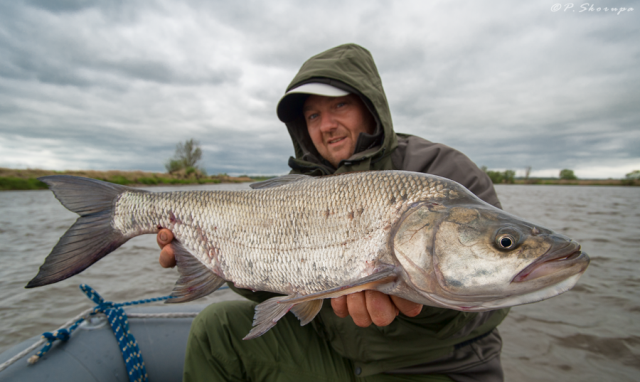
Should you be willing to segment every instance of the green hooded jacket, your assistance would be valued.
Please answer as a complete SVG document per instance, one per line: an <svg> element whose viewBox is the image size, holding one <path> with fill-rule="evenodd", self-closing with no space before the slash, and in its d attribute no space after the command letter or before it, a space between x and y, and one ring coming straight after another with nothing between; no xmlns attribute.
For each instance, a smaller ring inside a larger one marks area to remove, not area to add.
<svg viewBox="0 0 640 382"><path fill-rule="evenodd" d="M501 207L489 177L461 153L444 145L432 143L421 138L394 132L390 110L374 60L367 50L355 44L347 44L330 49L311 58L305 63L288 87L287 91L307 83L316 82L325 83L359 95L377 122L374 134L361 133L356 145L356 153L350 158L340 163L337 169L319 155L310 139L302 113L286 123L293 142L296 157L288 159L293 174L324 175L358 171L381 170L405 170L422 172L447 177L462 184L488 203ZM421 373L452 373L470 370L499 356L502 343L495 327L506 317L508 309L479 313L470 313L425 306L417 317L410 318L401 314L389 326L361 328L355 325L350 317L340 318L335 315L329 303L325 303L320 313L313 321L314 328L340 354L354 362L354 374L364 376L384 372ZM274 295L263 292L251 292L232 288L253 301L262 301ZM299 93L298 107L302 105L306 96Z"/></svg>

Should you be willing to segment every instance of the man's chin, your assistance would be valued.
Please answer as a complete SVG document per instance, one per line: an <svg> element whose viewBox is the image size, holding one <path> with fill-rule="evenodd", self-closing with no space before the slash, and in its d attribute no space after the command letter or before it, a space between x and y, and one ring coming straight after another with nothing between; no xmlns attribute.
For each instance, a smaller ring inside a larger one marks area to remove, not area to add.
<svg viewBox="0 0 640 382"><path fill-rule="evenodd" d="M329 157L331 158L325 158L337 168L340 162L347 159L352 156L349 150L339 150L335 151L330 151L329 153Z"/></svg>

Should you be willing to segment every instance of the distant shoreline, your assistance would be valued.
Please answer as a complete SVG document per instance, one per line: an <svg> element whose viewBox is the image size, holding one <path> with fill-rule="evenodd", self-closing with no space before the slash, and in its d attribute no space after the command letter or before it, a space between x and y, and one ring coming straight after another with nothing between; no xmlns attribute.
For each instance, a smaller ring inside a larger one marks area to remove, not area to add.
<svg viewBox="0 0 640 382"><path fill-rule="evenodd" d="M272 177L255 177L243 176L235 177L224 174L209 176L197 176L193 174L187 175L183 172L174 174L137 171L121 171L117 170L105 171L86 170L72 171L60 171L33 169L16 169L0 168L0 191L17 190L29 190L48 189L46 184L36 179L40 177L50 175L71 175L91 178L129 186L151 186L208 184L253 182L267 179Z"/></svg>
<svg viewBox="0 0 640 382"><path fill-rule="evenodd" d="M513 183L497 183L500 184L533 185L564 185L587 186L640 186L640 180L628 179L580 179L572 180L548 178L531 178L527 179L515 179Z"/></svg>
<svg viewBox="0 0 640 382"><path fill-rule="evenodd" d="M223 174L208 176L187 175L183 173L174 174L138 171L122 171L118 170L102 171L89 170L69 171L61 171L30 169L14 169L0 168L0 191L15 190L28 190L47 189L46 184L37 180L38 177L50 175L71 175L92 178L129 186L195 185L200 184L235 183L260 181L272 178L272 176L258 177L241 176L234 177ZM624 179L587 179L565 180L550 178L531 178L527 179L515 179L513 183L501 183L499 184L534 185L560 185L583 186L640 186L640 180Z"/></svg>

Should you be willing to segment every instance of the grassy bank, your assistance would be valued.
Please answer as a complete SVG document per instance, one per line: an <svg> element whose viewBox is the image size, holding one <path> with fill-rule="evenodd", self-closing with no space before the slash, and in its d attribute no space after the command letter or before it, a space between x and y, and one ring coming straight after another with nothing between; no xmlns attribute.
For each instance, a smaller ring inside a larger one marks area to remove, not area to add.
<svg viewBox="0 0 640 382"><path fill-rule="evenodd" d="M513 184L524 184L547 185L567 185L590 186L640 186L640 180L626 179L579 179L571 180L552 178L530 178L528 179L515 179Z"/></svg>
<svg viewBox="0 0 640 382"><path fill-rule="evenodd" d="M135 186L168 185L208 184L225 183L235 183L255 181L254 179L247 176L233 177L225 175L203 176L187 175L183 173L172 174L137 171L95 171L91 170L85 171L57 171L33 169L21 170L14 169L0 168L0 190L21 190L48 189L47 185L37 180L38 177L49 175L68 175L79 176L102 180L123 185Z"/></svg>

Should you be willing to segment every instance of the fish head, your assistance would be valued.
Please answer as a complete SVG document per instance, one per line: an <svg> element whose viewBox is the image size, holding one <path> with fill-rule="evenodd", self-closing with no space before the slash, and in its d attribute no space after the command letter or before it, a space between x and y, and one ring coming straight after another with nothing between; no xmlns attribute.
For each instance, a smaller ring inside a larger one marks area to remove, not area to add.
<svg viewBox="0 0 640 382"><path fill-rule="evenodd" d="M582 252L579 244L567 237L519 218L473 198L466 198L455 203L428 203L418 204L408 210L396 227L393 239L393 253L402 270L403 278L415 291L435 305L465 311L484 311L539 301L562 293L573 287L589 263L589 257Z"/></svg>

